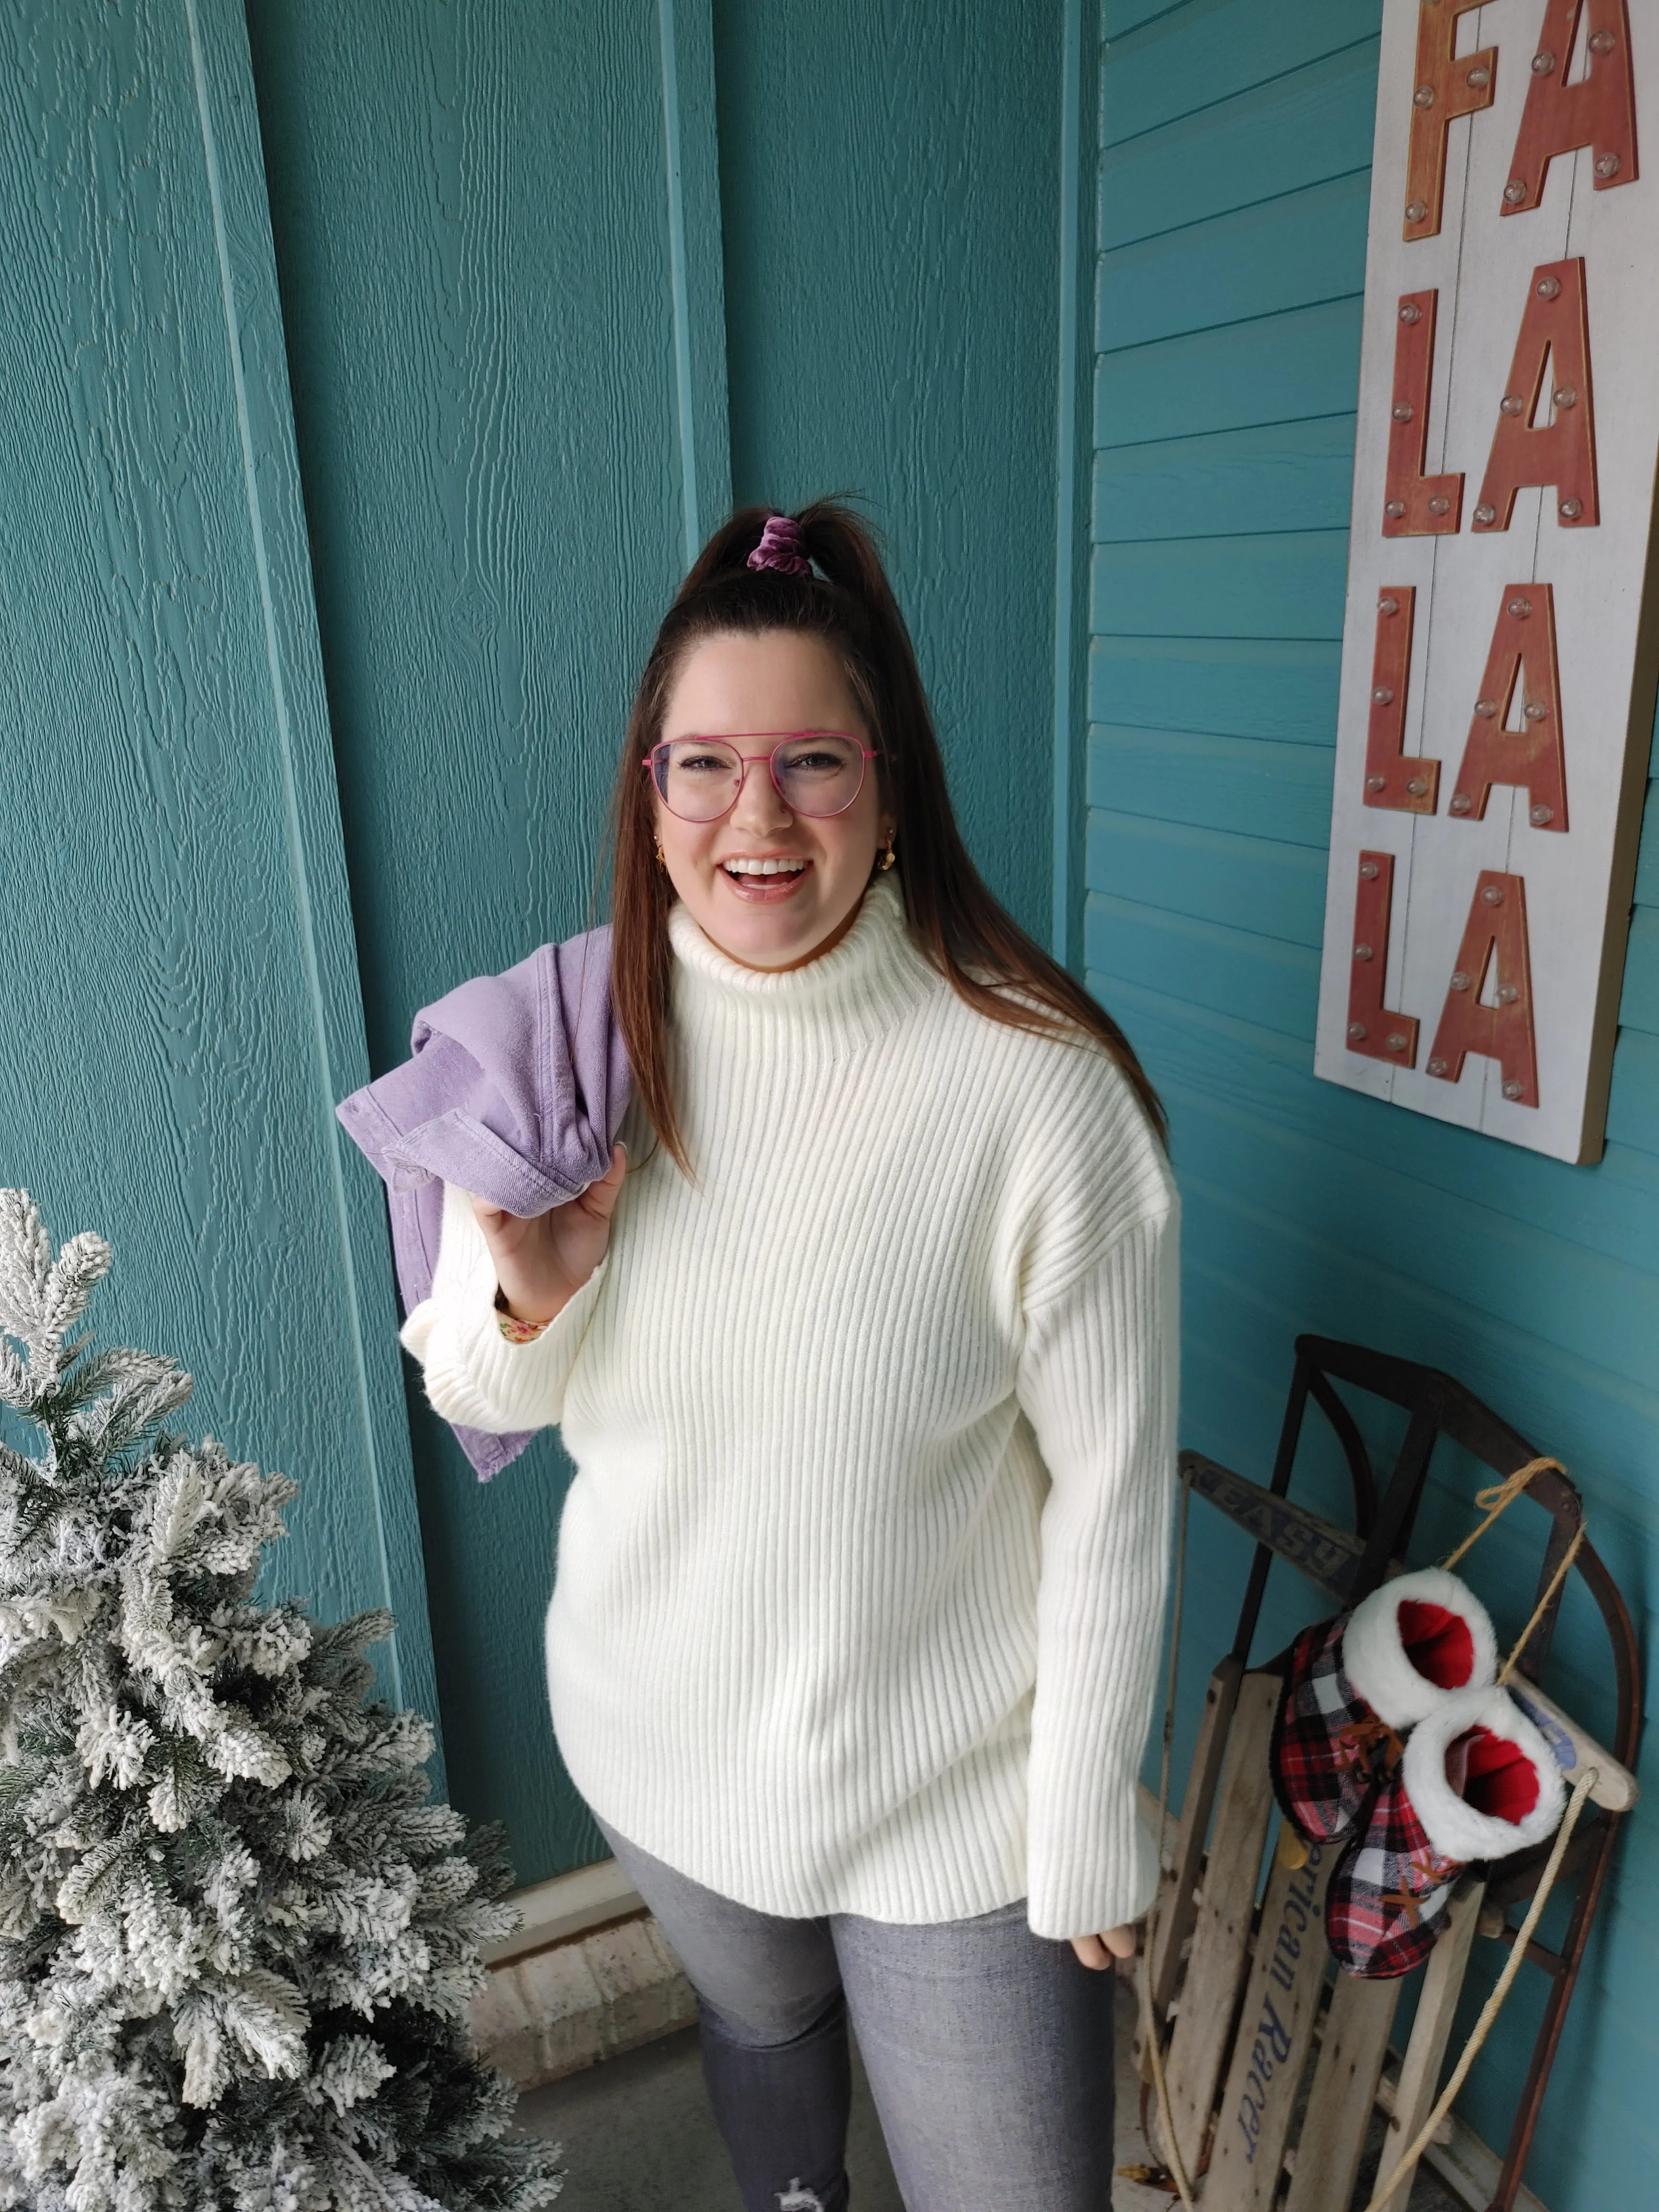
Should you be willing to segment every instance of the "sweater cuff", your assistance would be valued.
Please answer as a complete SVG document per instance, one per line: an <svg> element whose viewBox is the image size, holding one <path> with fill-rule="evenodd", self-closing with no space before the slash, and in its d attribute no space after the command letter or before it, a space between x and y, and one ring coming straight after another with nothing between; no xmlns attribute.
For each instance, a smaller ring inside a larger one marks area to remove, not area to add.
<svg viewBox="0 0 1659 2212"><path fill-rule="evenodd" d="M605 1279L608 1255L544 1329L528 1341L514 1343L501 1333L494 1284L471 1283L417 1304L400 1331L400 1341L422 1364L427 1395L435 1412L447 1419L500 1435L549 1425L561 1419L568 1376Z"/></svg>

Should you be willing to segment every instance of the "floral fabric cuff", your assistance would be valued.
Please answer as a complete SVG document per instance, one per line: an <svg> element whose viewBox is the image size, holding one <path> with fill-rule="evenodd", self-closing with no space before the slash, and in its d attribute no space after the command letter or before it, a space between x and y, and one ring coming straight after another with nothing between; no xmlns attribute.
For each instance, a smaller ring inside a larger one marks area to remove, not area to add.
<svg viewBox="0 0 1659 2212"><path fill-rule="evenodd" d="M498 1290L495 1301L496 1317L500 1333L507 1341L517 1344L527 1343L538 1338L548 1325L546 1322L533 1323L520 1320L506 1310L502 1293Z"/></svg>

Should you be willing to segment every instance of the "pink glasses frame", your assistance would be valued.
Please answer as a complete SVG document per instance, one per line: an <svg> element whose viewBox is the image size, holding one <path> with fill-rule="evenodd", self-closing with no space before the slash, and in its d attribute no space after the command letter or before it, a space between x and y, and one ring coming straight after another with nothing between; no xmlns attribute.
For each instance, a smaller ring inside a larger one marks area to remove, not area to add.
<svg viewBox="0 0 1659 2212"><path fill-rule="evenodd" d="M738 787L727 807L716 816L702 817L675 817L704 823L720 820L735 806L741 794L747 766L757 760L766 760L775 790L786 806L791 805L778 780L775 753L782 744L807 738L836 737L857 745L864 762L879 756L879 750L862 744L853 732L823 729L810 729L774 732L758 732L720 735L690 732L673 740L660 740L641 761L641 769L650 772L657 757L672 744L701 738L707 742L737 749L738 738L770 738L774 742L767 752L752 755L738 754L741 766ZM829 819L851 807L861 792L866 771L861 768L860 783L845 804L825 815L806 815L809 819Z"/></svg>

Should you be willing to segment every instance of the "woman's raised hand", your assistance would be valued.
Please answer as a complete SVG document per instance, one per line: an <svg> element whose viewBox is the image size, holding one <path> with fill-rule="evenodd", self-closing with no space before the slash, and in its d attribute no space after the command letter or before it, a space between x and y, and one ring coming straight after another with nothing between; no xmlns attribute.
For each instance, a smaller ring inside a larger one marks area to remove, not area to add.
<svg viewBox="0 0 1659 2212"><path fill-rule="evenodd" d="M513 1317L534 1325L554 1318L599 1264L607 1249L612 1216L626 1170L625 1147L615 1145L607 1172L574 1200L535 1217L523 1218L474 1197L473 1208L495 1265L498 1282Z"/></svg>

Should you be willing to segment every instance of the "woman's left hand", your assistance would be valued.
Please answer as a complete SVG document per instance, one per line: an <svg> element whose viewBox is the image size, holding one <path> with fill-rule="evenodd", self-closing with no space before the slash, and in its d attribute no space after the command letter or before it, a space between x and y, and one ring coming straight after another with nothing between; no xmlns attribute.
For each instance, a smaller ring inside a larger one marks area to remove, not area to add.
<svg viewBox="0 0 1659 2212"><path fill-rule="evenodd" d="M1133 1958L1137 1949L1136 1930L1133 1923L1127 1923L1098 1934L1070 1939L1077 1956L1086 1966L1103 1971L1112 1966L1114 1960Z"/></svg>

